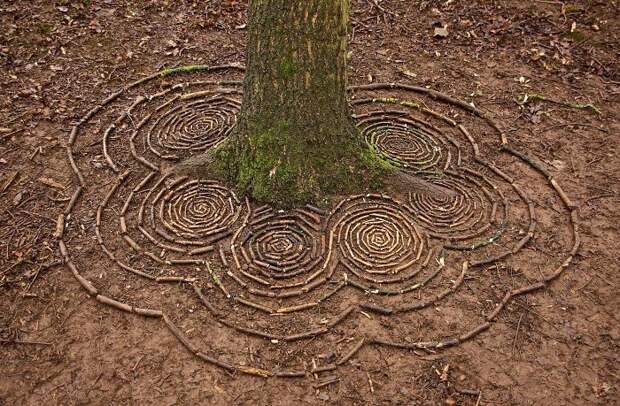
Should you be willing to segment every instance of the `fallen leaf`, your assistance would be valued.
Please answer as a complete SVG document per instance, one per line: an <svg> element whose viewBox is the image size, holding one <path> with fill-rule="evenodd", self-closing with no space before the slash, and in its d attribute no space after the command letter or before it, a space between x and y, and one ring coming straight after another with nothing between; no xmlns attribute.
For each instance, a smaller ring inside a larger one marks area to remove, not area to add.
<svg viewBox="0 0 620 406"><path fill-rule="evenodd" d="M403 67L403 68L400 69L400 72L404 75L413 78L417 77L417 75L413 72L408 69Z"/></svg>
<svg viewBox="0 0 620 406"><path fill-rule="evenodd" d="M555 160L551 161L551 163L552 166L559 170L563 170L566 168L566 164L564 161L560 160Z"/></svg>
<svg viewBox="0 0 620 406"><path fill-rule="evenodd" d="M99 22L98 21L93 19L90 23L89 22L88 28L96 32L96 33L100 33L104 31L103 30Z"/></svg>
<svg viewBox="0 0 620 406"><path fill-rule="evenodd" d="M446 365L443 369L440 376L440 380L445 383L448 379L448 374L450 365L448 364L446 364Z"/></svg>
<svg viewBox="0 0 620 406"><path fill-rule="evenodd" d="M442 26L444 27L436 27L434 30L434 32L433 37L438 38L444 38L448 36L448 33L447 26Z"/></svg>
<svg viewBox="0 0 620 406"><path fill-rule="evenodd" d="M63 190L67 187L64 185L57 181L51 178L46 177L42 177L38 179L41 183L42 183L48 186Z"/></svg>
<svg viewBox="0 0 620 406"><path fill-rule="evenodd" d="M19 192L19 193L15 195L12 202L14 206L16 206L20 204L22 200L23 196L23 192Z"/></svg>

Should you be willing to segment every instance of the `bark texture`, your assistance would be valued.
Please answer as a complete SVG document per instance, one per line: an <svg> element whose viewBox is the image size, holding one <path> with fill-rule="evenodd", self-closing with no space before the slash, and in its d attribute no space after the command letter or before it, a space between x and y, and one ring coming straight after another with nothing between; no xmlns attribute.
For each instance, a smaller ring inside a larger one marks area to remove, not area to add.
<svg viewBox="0 0 620 406"><path fill-rule="evenodd" d="M288 207L311 202L319 202L328 194L349 193L371 186L379 186L382 173L390 167L362 144L349 112L346 90L346 61L349 0L251 0L249 13L244 92L241 108L235 128L228 140L214 151L188 159L175 168L176 173L228 179L242 192L257 200Z"/></svg>
<svg viewBox="0 0 620 406"><path fill-rule="evenodd" d="M343 191L361 181L362 151L349 111L346 95L346 68L347 36L349 1L342 0L252 0L250 5L246 59L247 66L241 111L231 141L220 150L217 159L221 170L232 178L237 187L259 200L289 206L319 199L327 193Z"/></svg>
<svg viewBox="0 0 620 406"><path fill-rule="evenodd" d="M247 66L241 124L261 126L265 124L290 121L289 125L303 131L308 142L324 142L328 138L338 139L343 134L334 134L339 130L349 129L350 122L346 97L346 60L348 13L348 0L253 0L250 7L248 40L246 54ZM324 130L323 125L329 126L330 131Z"/></svg>

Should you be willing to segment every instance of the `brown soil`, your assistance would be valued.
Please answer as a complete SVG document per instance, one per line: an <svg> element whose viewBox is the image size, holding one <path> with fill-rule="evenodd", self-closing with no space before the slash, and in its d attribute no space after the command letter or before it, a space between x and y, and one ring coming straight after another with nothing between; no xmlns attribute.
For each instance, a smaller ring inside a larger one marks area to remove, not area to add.
<svg viewBox="0 0 620 406"><path fill-rule="evenodd" d="M569 268L545 290L514 298L487 331L455 347L439 351L407 350L367 345L334 373L340 380L315 390L316 378L262 378L223 370L200 360L185 349L160 320L146 318L107 307L90 297L64 265L54 232L57 218L70 197L76 183L64 149L72 126L88 110L125 85L165 67L242 62L246 5L237 2L103 1L0 3L0 7L0 216L0 404L232 404L612 404L618 397L618 282L618 149L620 76L618 72L619 12L616 2L496 1L492 2L400 1L353 1L352 8L353 31L349 77L351 83L404 82L429 87L470 103L493 116L515 147L541 161L578 205L582 245ZM372 312L340 326L336 334L298 342L272 353L262 339L232 333L216 323L202 323L200 318L180 322L204 343L214 343L228 356L293 367L329 348L340 356L368 331L408 340L407 327L424 338L426 330L449 334L462 320L490 310L519 277L531 282L564 257L571 236L565 208L540 175L498 155L488 155L497 164L514 171L536 205L540 224L534 240L515 258L475 273L464 289L444 306L428 309L421 319L405 319L403 324ZM69 247L80 268L111 295L126 292L90 234L76 234ZM100 132L90 131L79 141L81 163L89 166L88 179L104 194L113 179L100 152ZM497 135L460 110L437 104L439 112L465 120L484 152L497 144ZM142 299L155 291L167 299L166 309L194 310L195 300L188 288L169 285L163 289L139 291ZM76 215L90 225L99 202L93 199L82 202ZM309 324L318 314L300 312L295 325ZM341 309L356 294L348 292L326 316ZM446 38L432 37L436 27L448 25ZM532 94L572 105L536 100ZM165 78L154 87L175 83L175 78ZM105 128L106 115L92 125ZM244 310L232 319L255 316ZM575 104L596 106L600 115L591 108L575 108ZM517 104L526 93L531 96L527 104ZM523 232L518 227L510 230L514 238ZM381 96L406 96L385 90ZM258 324L270 319L256 316Z"/></svg>

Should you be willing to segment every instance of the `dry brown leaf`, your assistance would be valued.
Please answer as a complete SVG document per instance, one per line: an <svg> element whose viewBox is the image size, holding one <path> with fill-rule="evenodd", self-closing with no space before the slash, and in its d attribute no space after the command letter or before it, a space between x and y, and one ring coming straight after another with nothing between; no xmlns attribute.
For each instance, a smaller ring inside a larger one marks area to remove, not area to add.
<svg viewBox="0 0 620 406"><path fill-rule="evenodd" d="M444 38L448 36L448 33L447 26L442 26L444 27L436 27L434 30L434 32L433 37L438 38Z"/></svg>
<svg viewBox="0 0 620 406"><path fill-rule="evenodd" d="M63 190L67 187L66 186L55 180L51 178L46 177L42 177L38 179L38 180L42 183L48 186Z"/></svg>

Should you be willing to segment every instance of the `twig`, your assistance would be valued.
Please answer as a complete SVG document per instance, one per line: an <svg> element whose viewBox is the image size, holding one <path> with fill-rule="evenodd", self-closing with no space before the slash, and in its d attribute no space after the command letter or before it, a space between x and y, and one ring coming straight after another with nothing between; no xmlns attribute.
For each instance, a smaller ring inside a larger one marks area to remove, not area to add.
<svg viewBox="0 0 620 406"><path fill-rule="evenodd" d="M478 397L480 394L480 390L473 389L459 388L457 387L455 388L457 392L462 394L474 396Z"/></svg>
<svg viewBox="0 0 620 406"><path fill-rule="evenodd" d="M562 5L564 4L560 1L555 0L534 0L538 3L548 4L557 5Z"/></svg>
<svg viewBox="0 0 620 406"><path fill-rule="evenodd" d="M615 194L611 193L605 193L607 194L602 194L593 196L585 200L584 201L583 203L584 205L589 202L593 200L602 199L602 198L615 197Z"/></svg>
<svg viewBox="0 0 620 406"><path fill-rule="evenodd" d="M579 287L575 289L575 291L579 291L583 289L588 285L590 284L590 283L594 278L594 276L591 276L586 283Z"/></svg>
<svg viewBox="0 0 620 406"><path fill-rule="evenodd" d="M29 283L27 287L24 291L24 294L26 294L37 279L39 275L42 270L46 270L54 266L56 266L62 264L62 261L58 260L48 264L44 265L40 265L36 273L33 278Z"/></svg>
<svg viewBox="0 0 620 406"><path fill-rule="evenodd" d="M537 101L544 101L555 104L576 109L590 109L599 115L602 114L600 110L597 107L590 103L584 104L575 103L560 101L553 99L551 99L543 95L533 93L535 94L525 94L520 101L517 97L516 101L518 105L522 106L530 102Z"/></svg>
<svg viewBox="0 0 620 406"><path fill-rule="evenodd" d="M69 201L71 198L69 197L65 197L57 198L50 195L46 195L47 198L54 202L56 202L60 203Z"/></svg>
<svg viewBox="0 0 620 406"><path fill-rule="evenodd" d="M7 261L9 259L9 255L10 247L12 240L16 232L15 228L11 233L8 239L6 247L6 257Z"/></svg>
<svg viewBox="0 0 620 406"><path fill-rule="evenodd" d="M374 393L374 389L373 382L369 373L367 371L366 373L370 388L370 392L373 393Z"/></svg>
<svg viewBox="0 0 620 406"><path fill-rule="evenodd" d="M137 361L134 366L133 365L132 371L135 371L141 361L144 357L144 355L142 355Z"/></svg>
<svg viewBox="0 0 620 406"><path fill-rule="evenodd" d="M48 394L66 385L66 383L62 383L60 384L55 386L49 390L46 394Z"/></svg>
<svg viewBox="0 0 620 406"><path fill-rule="evenodd" d="M3 124L5 124L7 125L12 123L20 119L32 111L28 110L20 114L15 117L10 119Z"/></svg>
<svg viewBox="0 0 620 406"><path fill-rule="evenodd" d="M35 341L23 340L12 340L0 339L0 343L9 344L30 345L38 345L47 346L52 345L51 343Z"/></svg>
<svg viewBox="0 0 620 406"><path fill-rule="evenodd" d="M317 364L315 359L313 357L312 360L312 365L313 371L317 369ZM314 379L317 380L318 380L318 373L314 372L313 372L313 375Z"/></svg>
<svg viewBox="0 0 620 406"><path fill-rule="evenodd" d="M516 344L516 343L518 336L521 323L524 313L521 313L520 317L518 321L517 327L514 339L513 340L512 352L514 355Z"/></svg>
<svg viewBox="0 0 620 406"><path fill-rule="evenodd" d="M319 383L315 385L314 386L315 389L318 389L331 384L334 383L338 382L340 380L339 377L334 377Z"/></svg>
<svg viewBox="0 0 620 406"><path fill-rule="evenodd" d="M2 134L3 139L4 138L8 138L8 137L18 133L24 131L24 128L21 128L5 134Z"/></svg>
<svg viewBox="0 0 620 406"><path fill-rule="evenodd" d="M601 66L606 73L610 73L610 72L606 66L604 65L594 57L592 57L592 60Z"/></svg>
<svg viewBox="0 0 620 406"><path fill-rule="evenodd" d="M384 13L389 14L396 17L399 17L398 14L386 9L379 4L378 0L367 0L367 2L378 9Z"/></svg>
<svg viewBox="0 0 620 406"><path fill-rule="evenodd" d="M26 288L23 293L25 294L29 291L31 287L34 283L38 277L40 272L42 268L43 267L39 266L34 276L31 280Z"/></svg>
<svg viewBox="0 0 620 406"><path fill-rule="evenodd" d="M17 177L19 173L18 171L15 171L4 184L0 193L4 193L15 180Z"/></svg>
<svg viewBox="0 0 620 406"><path fill-rule="evenodd" d="M558 327L553 323L548 320L539 313L529 307L522 304L515 300L513 304L520 307L526 311L531 313L538 317L539 318L557 331Z"/></svg>
<svg viewBox="0 0 620 406"><path fill-rule="evenodd" d="M55 224L57 220L55 219L53 219L47 216L32 212L25 210L20 210L24 213L37 217L48 220L53 223Z"/></svg>
<svg viewBox="0 0 620 406"><path fill-rule="evenodd" d="M25 257L20 257L16 262L11 265L10 265L2 271L1 270L0 275L3 275L7 273L15 267L19 265L24 262L25 262Z"/></svg>

